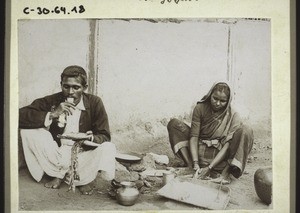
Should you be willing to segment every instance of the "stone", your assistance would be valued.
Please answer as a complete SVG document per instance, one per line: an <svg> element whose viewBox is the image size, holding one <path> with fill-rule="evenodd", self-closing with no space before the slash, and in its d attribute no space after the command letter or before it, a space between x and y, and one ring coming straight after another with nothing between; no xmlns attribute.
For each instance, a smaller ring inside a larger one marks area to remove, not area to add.
<svg viewBox="0 0 300 213"><path fill-rule="evenodd" d="M116 161L115 165L116 169L115 167L116 171L128 171L126 167L120 163Z"/></svg>
<svg viewBox="0 0 300 213"><path fill-rule="evenodd" d="M144 181L142 180L139 180L135 181L136 185L137 188L139 189L144 186Z"/></svg>
<svg viewBox="0 0 300 213"><path fill-rule="evenodd" d="M127 169L126 171L116 171L115 178L115 180L119 182L124 181L135 181L139 179L139 175L138 173L133 171L131 172L130 173Z"/></svg>
<svg viewBox="0 0 300 213"><path fill-rule="evenodd" d="M135 171L140 172L150 168L153 169L157 168L156 167L155 161L153 156L149 154L146 154L142 159L140 163L136 163L131 165L128 169L131 171Z"/></svg>
<svg viewBox="0 0 300 213"><path fill-rule="evenodd" d="M153 153L147 153L152 156L155 162L155 163L160 164L166 165L169 164L169 160L168 156L164 155L160 155Z"/></svg>

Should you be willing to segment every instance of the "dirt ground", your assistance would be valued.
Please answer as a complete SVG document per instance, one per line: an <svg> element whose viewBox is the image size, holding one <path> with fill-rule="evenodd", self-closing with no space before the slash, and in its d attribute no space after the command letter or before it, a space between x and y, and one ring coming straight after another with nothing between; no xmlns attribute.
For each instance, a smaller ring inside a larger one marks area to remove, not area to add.
<svg viewBox="0 0 300 213"><path fill-rule="evenodd" d="M95 189L93 195L81 195L77 189L74 193L68 190L68 186L63 183L59 189L48 189L43 186L50 179L46 175L39 184L33 180L26 167L22 167L19 171L19 210L35 211L39 211L90 210L98 211L105 210L122 210L126 211L147 210L151 210L155 211L162 210L202 210L202 208L172 200L160 196L155 192L162 186L158 184L147 193L141 193L136 203L132 206L123 206L118 204L108 193L109 183L103 181L98 177L95 182ZM272 209L272 205L266 205L259 199L255 191L254 184L254 173L259 168L272 165L272 153L271 132L260 125L254 126L255 141L244 173L238 180L234 178L228 186L231 190L230 199L226 209L231 210L243 209L247 210ZM150 124L139 124L135 127L130 126L125 130L114 130L116 136L112 139L115 143L119 151L126 152L130 151L142 154L151 152L157 154L169 156L170 162L168 166L172 166L180 162L173 155L168 143L168 138L166 130L160 127L162 126ZM166 122L162 119L161 125L165 126ZM131 141L139 141L139 143L134 143Z"/></svg>

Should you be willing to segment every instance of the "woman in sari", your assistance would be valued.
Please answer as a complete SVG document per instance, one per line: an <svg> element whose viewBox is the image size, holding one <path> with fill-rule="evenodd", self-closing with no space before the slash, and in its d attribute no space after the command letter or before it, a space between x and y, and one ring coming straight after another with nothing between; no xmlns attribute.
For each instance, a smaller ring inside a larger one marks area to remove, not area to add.
<svg viewBox="0 0 300 213"><path fill-rule="evenodd" d="M252 129L242 123L238 114L232 109L231 105L232 93L227 83L221 82L213 85L209 92L198 102L193 111L191 128L183 122L177 119L172 119L168 124L169 139L173 152L183 160L187 166L191 167L198 172L201 179L205 178L215 171L222 173L220 180L226 183L230 183L230 174L238 179L243 173L247 160L248 155L252 149L253 141L253 133Z"/></svg>

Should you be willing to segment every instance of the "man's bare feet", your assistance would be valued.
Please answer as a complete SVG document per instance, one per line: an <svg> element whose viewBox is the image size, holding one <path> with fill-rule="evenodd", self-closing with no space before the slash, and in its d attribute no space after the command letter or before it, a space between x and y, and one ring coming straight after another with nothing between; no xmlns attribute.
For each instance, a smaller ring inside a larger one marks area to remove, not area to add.
<svg viewBox="0 0 300 213"><path fill-rule="evenodd" d="M62 179L56 178L55 178L54 179L44 185L45 187L49 188L58 189L60 186L62 182Z"/></svg>
<svg viewBox="0 0 300 213"><path fill-rule="evenodd" d="M93 188L94 190L93 183L88 183L90 184L79 186L78 187L79 191L84 195L92 195L93 193Z"/></svg>

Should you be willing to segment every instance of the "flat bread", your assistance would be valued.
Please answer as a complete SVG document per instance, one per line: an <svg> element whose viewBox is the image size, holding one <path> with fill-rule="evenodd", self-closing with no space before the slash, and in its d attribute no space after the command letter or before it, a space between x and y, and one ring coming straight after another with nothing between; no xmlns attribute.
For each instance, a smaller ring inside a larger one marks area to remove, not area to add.
<svg viewBox="0 0 300 213"><path fill-rule="evenodd" d="M58 138L68 139L75 140L86 140L91 138L91 135L89 135L85 133L78 133L72 132L70 133L65 133L61 135L58 135Z"/></svg>

